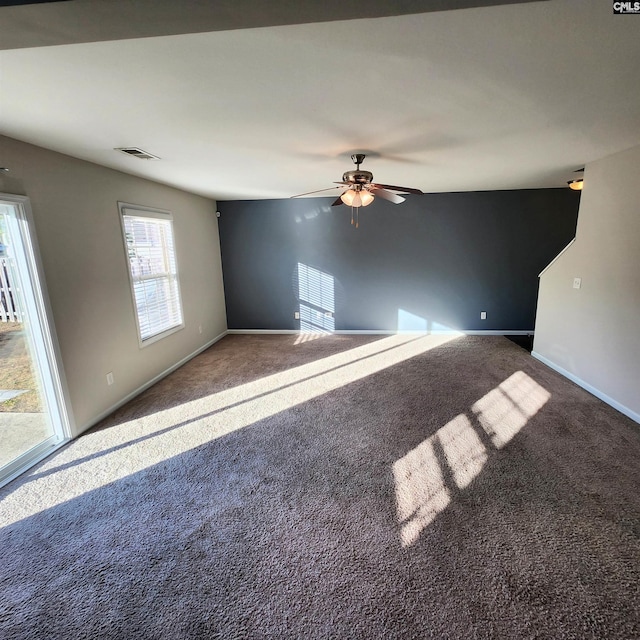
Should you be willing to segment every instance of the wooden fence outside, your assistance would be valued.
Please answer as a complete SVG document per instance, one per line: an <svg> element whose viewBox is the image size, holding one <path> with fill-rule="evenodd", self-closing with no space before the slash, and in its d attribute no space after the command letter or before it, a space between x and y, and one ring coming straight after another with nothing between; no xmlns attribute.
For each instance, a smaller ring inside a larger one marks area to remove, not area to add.
<svg viewBox="0 0 640 640"><path fill-rule="evenodd" d="M11 281L15 280L11 277L12 269L8 257L0 257L0 322L22 322L23 318L17 303L17 294L14 286Z"/></svg>

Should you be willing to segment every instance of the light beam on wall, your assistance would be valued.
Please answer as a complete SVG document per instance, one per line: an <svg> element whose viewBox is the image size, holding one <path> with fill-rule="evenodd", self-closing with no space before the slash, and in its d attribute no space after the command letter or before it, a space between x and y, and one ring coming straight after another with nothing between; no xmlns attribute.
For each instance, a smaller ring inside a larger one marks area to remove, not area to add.
<svg viewBox="0 0 640 640"><path fill-rule="evenodd" d="M335 329L335 283L332 275L305 264L298 263L297 270L300 328L301 333L318 333L323 334L332 333Z"/></svg>

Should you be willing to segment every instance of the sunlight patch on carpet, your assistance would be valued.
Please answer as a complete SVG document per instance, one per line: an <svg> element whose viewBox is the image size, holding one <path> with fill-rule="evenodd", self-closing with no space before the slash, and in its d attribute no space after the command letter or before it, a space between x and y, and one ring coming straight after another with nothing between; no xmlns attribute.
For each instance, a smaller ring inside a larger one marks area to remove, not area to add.
<svg viewBox="0 0 640 640"><path fill-rule="evenodd" d="M158 412L90 433L80 438L31 473L26 482L3 500L0 516L0 526L8 525L174 457L221 437L422 354L460 337L456 335L399 336L395 335L377 341L241 385Z"/></svg>
<svg viewBox="0 0 640 640"><path fill-rule="evenodd" d="M552 395L522 371L518 371L473 404L468 415L460 414L393 464L397 515L400 526L400 542L403 547L409 547L417 541L422 531L455 500L455 495L470 485L479 475L492 454L506 445L548 401ZM475 428L473 420L480 426Z"/></svg>
<svg viewBox="0 0 640 640"><path fill-rule="evenodd" d="M473 405L472 409L484 429L491 439L495 447L499 449L509 442L531 417L538 412L550 397L550 393L522 371L518 371Z"/></svg>

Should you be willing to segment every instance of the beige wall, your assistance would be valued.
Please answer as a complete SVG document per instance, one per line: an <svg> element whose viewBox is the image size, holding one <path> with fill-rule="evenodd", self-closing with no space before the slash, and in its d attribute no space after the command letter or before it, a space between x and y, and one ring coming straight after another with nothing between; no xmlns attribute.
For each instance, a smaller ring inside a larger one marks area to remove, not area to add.
<svg viewBox="0 0 640 640"><path fill-rule="evenodd" d="M640 420L640 269L640 148L636 147L589 164L586 168L575 243L541 276L535 333L534 354L635 419ZM582 279L581 289L572 288L575 276Z"/></svg>
<svg viewBox="0 0 640 640"><path fill-rule="evenodd" d="M68 387L76 435L92 424L107 411L154 378L216 338L227 329L215 202L172 188L0 136L0 166L10 168L10 174L0 174L0 192L25 195L30 198L43 267ZM143 349L139 347L117 201L170 210L173 216L185 328ZM106 373L113 371L116 384L107 387Z"/></svg>

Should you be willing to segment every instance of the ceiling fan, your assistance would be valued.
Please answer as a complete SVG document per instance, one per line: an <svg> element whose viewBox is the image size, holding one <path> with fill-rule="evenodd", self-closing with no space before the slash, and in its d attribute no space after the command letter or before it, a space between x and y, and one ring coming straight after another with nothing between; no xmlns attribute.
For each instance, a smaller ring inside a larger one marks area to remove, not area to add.
<svg viewBox="0 0 640 640"><path fill-rule="evenodd" d="M423 194L420 189L382 184L373 182L373 175L370 171L361 170L360 166L366 157L362 152L350 155L357 169L343 173L342 181L334 183L339 186L295 195L293 198L310 195L338 188L344 190L331 206L337 206L343 204L352 207L352 224L354 224L353 209L356 210L355 226L358 227L357 210L361 207L365 207L372 203L376 196L396 204L405 202L405 198L393 192L419 194Z"/></svg>

